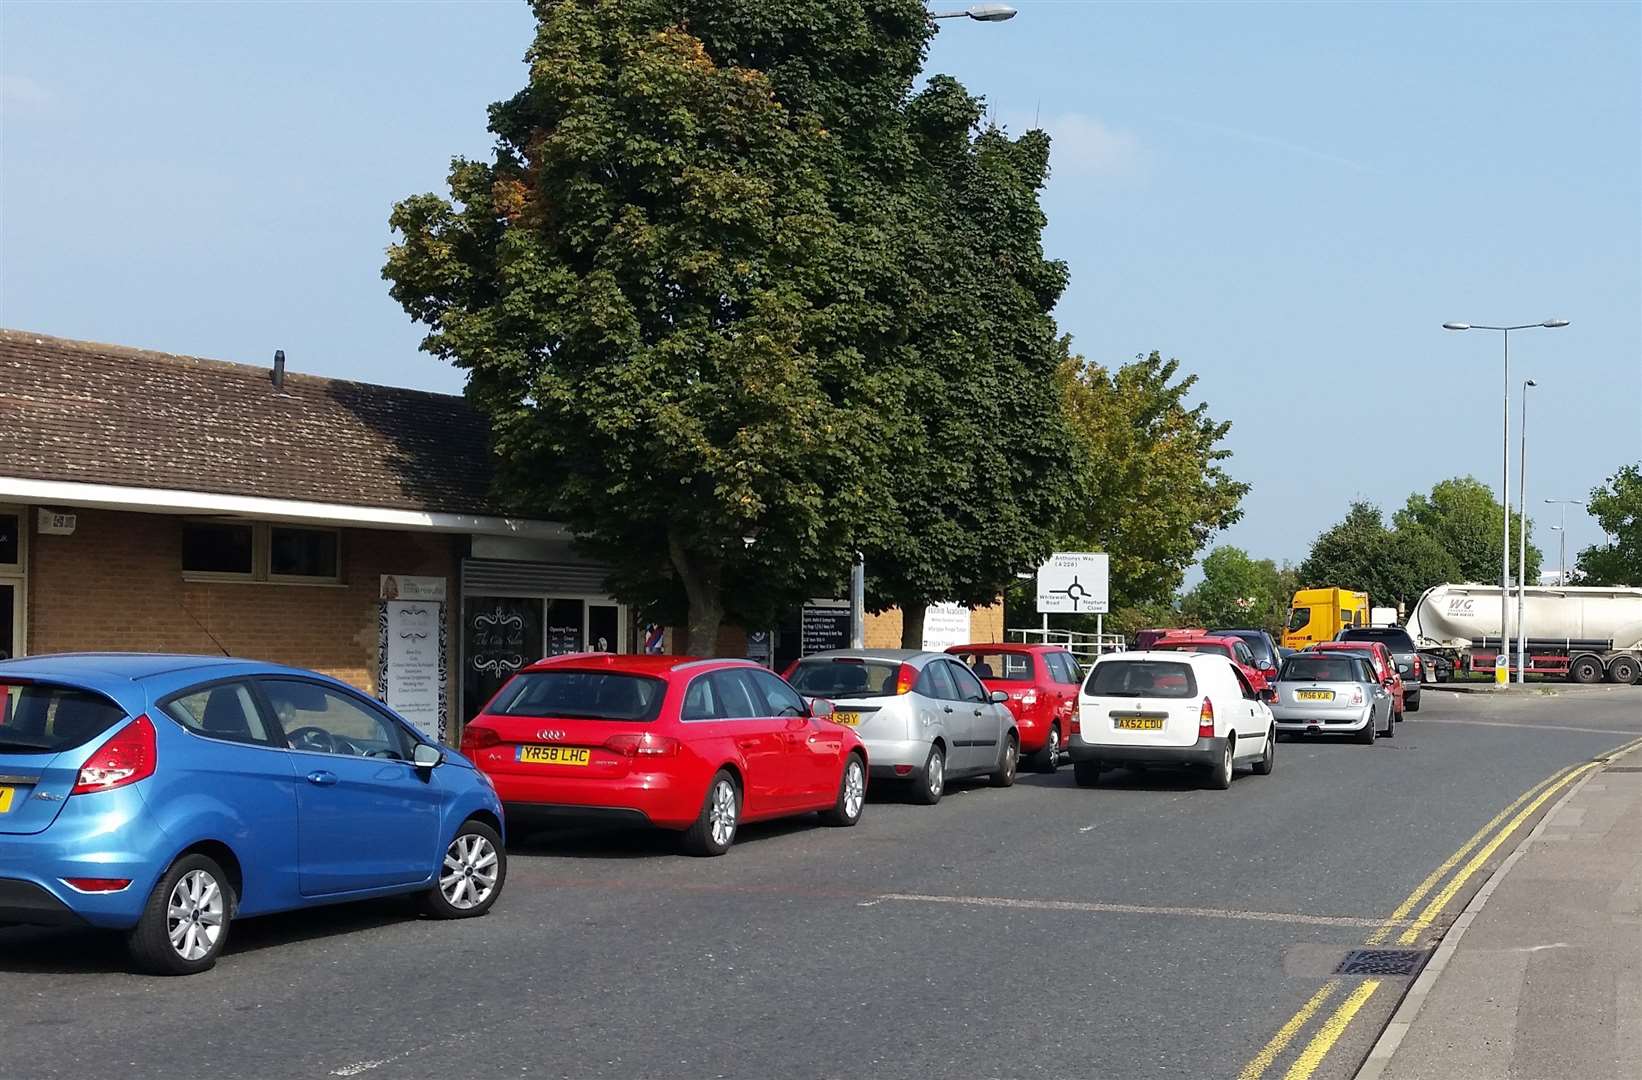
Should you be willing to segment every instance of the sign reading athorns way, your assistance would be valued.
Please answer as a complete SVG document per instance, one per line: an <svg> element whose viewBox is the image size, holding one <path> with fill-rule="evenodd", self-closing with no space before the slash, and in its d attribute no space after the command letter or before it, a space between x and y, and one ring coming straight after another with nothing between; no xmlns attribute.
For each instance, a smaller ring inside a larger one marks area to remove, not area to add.
<svg viewBox="0 0 1642 1080"><path fill-rule="evenodd" d="M1054 553L1048 562L1039 567L1037 575L1037 609L1039 613L1080 613L1103 614L1108 612L1108 553L1067 553Z"/></svg>
<svg viewBox="0 0 1642 1080"><path fill-rule="evenodd" d="M379 660L378 697L429 738L442 741L447 734L447 636L445 614L446 578L383 575L381 579L381 605L379 611Z"/></svg>

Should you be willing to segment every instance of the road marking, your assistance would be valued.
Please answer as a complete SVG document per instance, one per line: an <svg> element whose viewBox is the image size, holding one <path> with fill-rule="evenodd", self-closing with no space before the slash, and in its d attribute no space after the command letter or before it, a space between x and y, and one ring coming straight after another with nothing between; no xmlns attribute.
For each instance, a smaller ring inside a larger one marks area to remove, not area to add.
<svg viewBox="0 0 1642 1080"><path fill-rule="evenodd" d="M1322 986L1289 1021L1284 1024L1257 1056L1248 1063L1239 1075L1239 1080L1257 1080L1287 1048L1295 1036L1341 985L1340 979L1332 979Z"/></svg>
<svg viewBox="0 0 1642 1080"><path fill-rule="evenodd" d="M887 893L878 895L873 902L892 901L915 903L929 903L1055 911L1072 911L1096 913L1155 915L1351 927L1380 927L1384 920L1372 918L1193 907L1157 906L1016 898Z"/></svg>
<svg viewBox="0 0 1642 1080"><path fill-rule="evenodd" d="M1477 720L1450 718L1422 718L1419 722L1421 726L1445 724L1527 729L1560 732L1586 733L1608 735L1634 735L1634 729L1622 729L1559 725L1555 724L1519 723L1503 721Z"/></svg>
<svg viewBox="0 0 1642 1080"><path fill-rule="evenodd" d="M1357 1013L1380 986L1380 979L1370 979L1363 982L1339 1007L1307 1045L1285 1075L1285 1080L1309 1080Z"/></svg>
<svg viewBox="0 0 1642 1080"><path fill-rule="evenodd" d="M1485 845L1479 850L1459 873L1455 875L1426 907L1415 921L1398 937L1401 945L1412 945L1429 926L1464 885L1488 860L1506 839L1518 829L1522 823L1559 790L1578 777L1600 767L1603 761L1593 761L1568 772L1540 793Z"/></svg>

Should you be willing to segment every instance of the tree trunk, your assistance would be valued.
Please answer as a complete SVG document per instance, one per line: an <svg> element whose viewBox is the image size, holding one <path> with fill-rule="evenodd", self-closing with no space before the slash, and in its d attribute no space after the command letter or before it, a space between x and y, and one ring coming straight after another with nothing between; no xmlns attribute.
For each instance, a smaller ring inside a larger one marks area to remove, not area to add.
<svg viewBox="0 0 1642 1080"><path fill-rule="evenodd" d="M677 534L670 532L668 538L671 561L687 594L688 606L685 653L690 656L711 657L715 655L720 627L723 620L723 606L721 587L722 560L715 557L703 557L687 550Z"/></svg>
<svg viewBox="0 0 1642 1080"><path fill-rule="evenodd" d="M921 650L923 646L924 628L926 612L926 605L919 602L904 602L899 605L902 621L901 647L907 649Z"/></svg>

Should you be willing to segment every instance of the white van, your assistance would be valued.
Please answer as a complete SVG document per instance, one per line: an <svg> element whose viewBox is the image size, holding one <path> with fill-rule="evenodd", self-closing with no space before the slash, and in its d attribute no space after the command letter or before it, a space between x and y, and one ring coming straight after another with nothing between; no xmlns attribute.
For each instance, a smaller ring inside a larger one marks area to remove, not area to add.
<svg viewBox="0 0 1642 1080"><path fill-rule="evenodd" d="M1123 765L1187 765L1205 769L1210 787L1227 789L1237 763L1252 764L1255 774L1270 775L1275 761L1275 720L1267 703L1232 662L1219 654L1172 652L1120 652L1100 657L1089 672L1079 696L1079 716L1068 745L1078 786L1095 787L1103 769Z"/></svg>

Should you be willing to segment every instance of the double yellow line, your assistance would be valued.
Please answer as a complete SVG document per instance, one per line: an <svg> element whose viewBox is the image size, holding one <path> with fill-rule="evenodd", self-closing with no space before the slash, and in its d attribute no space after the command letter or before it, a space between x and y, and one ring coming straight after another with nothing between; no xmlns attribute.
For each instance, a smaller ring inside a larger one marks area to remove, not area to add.
<svg viewBox="0 0 1642 1080"><path fill-rule="evenodd" d="M1556 794L1608 760L1642 746L1641 738L1607 753L1603 758L1562 769L1528 790L1492 818L1463 845L1427 876L1365 941L1365 947L1379 946L1400 929L1398 945L1413 946L1466 884L1516 831ZM1381 986L1381 979L1365 979L1341 1001L1291 1063L1283 1080L1309 1080L1354 1018ZM1343 978L1331 978L1289 1019L1239 1074L1239 1080L1261 1080L1299 1035L1347 983ZM1463 860L1464 864L1410 922L1409 916Z"/></svg>

